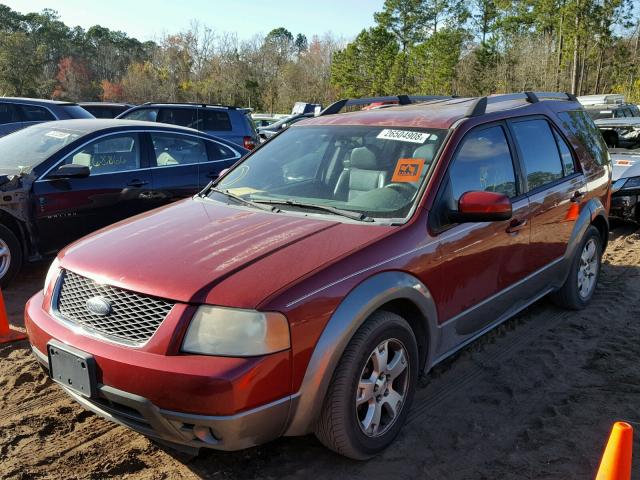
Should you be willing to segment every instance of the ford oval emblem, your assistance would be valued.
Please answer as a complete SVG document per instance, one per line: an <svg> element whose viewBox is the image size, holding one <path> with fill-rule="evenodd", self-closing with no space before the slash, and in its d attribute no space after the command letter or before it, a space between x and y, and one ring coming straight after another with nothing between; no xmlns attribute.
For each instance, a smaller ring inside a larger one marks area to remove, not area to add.
<svg viewBox="0 0 640 480"><path fill-rule="evenodd" d="M112 310L112 306L110 302L104 298L99 296L95 296L87 300L85 305L88 311L93 314L101 316L106 316L110 314Z"/></svg>

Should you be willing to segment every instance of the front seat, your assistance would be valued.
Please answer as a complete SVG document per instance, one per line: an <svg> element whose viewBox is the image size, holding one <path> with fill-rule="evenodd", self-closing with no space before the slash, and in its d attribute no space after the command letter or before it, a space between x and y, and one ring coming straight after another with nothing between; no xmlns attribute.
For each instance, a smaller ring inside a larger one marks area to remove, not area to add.
<svg viewBox="0 0 640 480"><path fill-rule="evenodd" d="M364 193L377 188L381 188L385 185L388 172L380 168L378 157L374 151L368 147L357 147L351 151L349 166L343 170L338 179L334 192L335 198L351 201Z"/></svg>

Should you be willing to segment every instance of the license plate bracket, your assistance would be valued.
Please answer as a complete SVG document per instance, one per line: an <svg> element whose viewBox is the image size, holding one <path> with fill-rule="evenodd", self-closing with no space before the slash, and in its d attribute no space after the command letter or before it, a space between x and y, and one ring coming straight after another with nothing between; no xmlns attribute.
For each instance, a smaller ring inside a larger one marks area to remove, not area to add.
<svg viewBox="0 0 640 480"><path fill-rule="evenodd" d="M56 382L73 391L78 394L88 398L95 397L97 390L96 373L96 366L94 357L87 353L56 341L52 340L47 345L50 377Z"/></svg>

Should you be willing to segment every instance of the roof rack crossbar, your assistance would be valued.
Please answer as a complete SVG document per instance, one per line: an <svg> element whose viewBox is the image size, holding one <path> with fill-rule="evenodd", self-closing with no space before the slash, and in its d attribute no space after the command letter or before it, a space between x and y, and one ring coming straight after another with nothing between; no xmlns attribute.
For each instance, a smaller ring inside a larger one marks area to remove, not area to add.
<svg viewBox="0 0 640 480"><path fill-rule="evenodd" d="M374 103L392 102L401 105L407 105L415 103L424 102L435 100L446 100L452 98L447 96L439 96L435 95L427 96L401 95L395 96L388 96L368 97L352 99L342 99L335 102L324 109L319 115L320 116L329 115L338 113L346 107L358 105L366 105Z"/></svg>
<svg viewBox="0 0 640 480"><path fill-rule="evenodd" d="M226 105L220 104L214 104L198 102L146 102L141 105L184 105L188 106L211 107L222 107L227 109L232 110L240 109L240 107Z"/></svg>
<svg viewBox="0 0 640 480"><path fill-rule="evenodd" d="M473 103L469 106L465 114L465 117L473 117L482 115L486 112L486 108L488 103L487 97L480 97L473 99Z"/></svg>

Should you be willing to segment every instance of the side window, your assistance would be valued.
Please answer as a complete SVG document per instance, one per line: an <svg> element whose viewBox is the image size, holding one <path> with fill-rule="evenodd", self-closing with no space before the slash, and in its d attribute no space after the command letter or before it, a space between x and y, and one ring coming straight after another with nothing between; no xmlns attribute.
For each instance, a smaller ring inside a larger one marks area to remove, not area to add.
<svg viewBox="0 0 640 480"><path fill-rule="evenodd" d="M144 121L149 121L154 122L158 121L157 118L159 109L155 108L141 108L128 113L121 118L126 119Z"/></svg>
<svg viewBox="0 0 640 480"><path fill-rule="evenodd" d="M516 141L520 149L526 175L529 190L535 189L561 178L563 174L558 148L549 124L545 120L538 119L514 122L511 125Z"/></svg>
<svg viewBox="0 0 640 480"><path fill-rule="evenodd" d="M158 113L157 120L158 122L182 126L193 128L197 128L197 110L194 108L161 108Z"/></svg>
<svg viewBox="0 0 640 480"><path fill-rule="evenodd" d="M461 195L469 191L486 191L502 193L513 198L517 193L515 175L511 153L502 127L495 126L485 129L472 131L465 138L453 161L449 171L449 178L453 200L456 206Z"/></svg>
<svg viewBox="0 0 640 480"><path fill-rule="evenodd" d="M0 103L0 124L5 124L12 123L20 121L17 109L15 105L7 103Z"/></svg>
<svg viewBox="0 0 640 480"><path fill-rule="evenodd" d="M22 112L23 118L25 122L32 122L49 121L56 120L55 116L48 110L44 108L36 106L30 105L21 105L20 108Z"/></svg>
<svg viewBox="0 0 640 480"><path fill-rule="evenodd" d="M167 166L192 164L201 163L208 161L207 153L205 144L203 140L199 138L168 133L150 133L151 138L154 149L157 166L163 167Z"/></svg>
<svg viewBox="0 0 640 480"><path fill-rule="evenodd" d="M229 115L226 111L203 109L199 113L204 118L202 130L211 131L231 131L232 127Z"/></svg>
<svg viewBox="0 0 640 480"><path fill-rule="evenodd" d="M596 163L603 165L610 163L610 159L606 144L599 129L596 126L591 118L586 114L584 110L574 110L572 111L562 112L558 114L565 128L569 131L581 142L585 149L589 152Z"/></svg>
<svg viewBox="0 0 640 480"><path fill-rule="evenodd" d="M561 136L554 130L553 132L556 140L562 161L564 173L565 177L572 174L576 171L572 154L570 148Z"/></svg>
<svg viewBox="0 0 640 480"><path fill-rule="evenodd" d="M65 159L64 163L69 164L84 165L89 167L92 175L121 172L140 168L140 144L138 135L134 134L126 134L122 135L115 135L105 138L99 139L87 145L80 151L73 154Z"/></svg>
<svg viewBox="0 0 640 480"><path fill-rule="evenodd" d="M209 150L209 160L212 161L225 160L235 158L238 154L228 147L220 143L211 141L208 142Z"/></svg>

